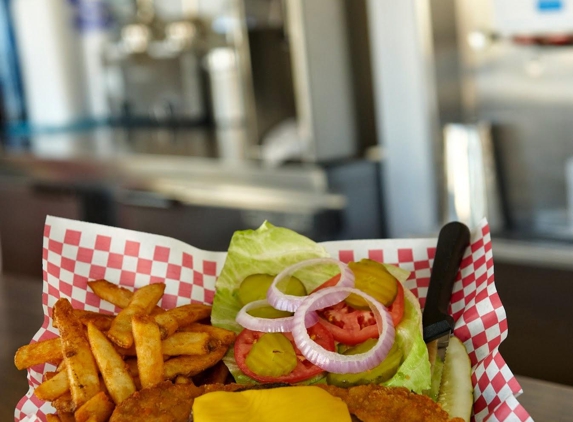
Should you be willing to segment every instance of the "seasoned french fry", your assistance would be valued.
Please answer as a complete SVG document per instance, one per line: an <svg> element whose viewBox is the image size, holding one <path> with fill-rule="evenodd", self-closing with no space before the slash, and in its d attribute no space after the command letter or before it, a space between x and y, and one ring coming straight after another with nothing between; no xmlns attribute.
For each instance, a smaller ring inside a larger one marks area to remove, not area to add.
<svg viewBox="0 0 573 422"><path fill-rule="evenodd" d="M220 360L221 360L229 347L221 345L206 355L194 356L180 356L167 360L164 364L164 375L165 379L174 379L176 376L181 375L188 377L196 375L216 364Z"/></svg>
<svg viewBox="0 0 573 422"><path fill-rule="evenodd" d="M46 381L47 381L53 378L59 372L55 371L49 371L45 373L44 373L42 378L44 383Z"/></svg>
<svg viewBox="0 0 573 422"><path fill-rule="evenodd" d="M141 382L139 376L134 376L133 379L135 384L138 391L140 391L142 388Z"/></svg>
<svg viewBox="0 0 573 422"><path fill-rule="evenodd" d="M155 316L166 312L166 310L158 306L155 306L149 313L149 315L154 317Z"/></svg>
<svg viewBox="0 0 573 422"><path fill-rule="evenodd" d="M151 284L138 289L133 295L128 306L119 313L114 320L110 329L107 334L112 341L119 346L125 348L131 347L133 343L132 323L132 318L136 315L143 315L149 313L149 309L153 308L162 296L165 288L165 284Z"/></svg>
<svg viewBox="0 0 573 422"><path fill-rule="evenodd" d="M201 355L209 353L209 343L210 337L208 333L188 332L180 332L175 334L162 341L162 351L163 355L171 356L186 355Z"/></svg>
<svg viewBox="0 0 573 422"><path fill-rule="evenodd" d="M97 296L123 309L127 307L133 296L134 292L105 280L88 281L88 284ZM148 311L148 313L160 313L165 311L161 308L153 304Z"/></svg>
<svg viewBox="0 0 573 422"><path fill-rule="evenodd" d="M40 399L46 401L52 401L63 395L64 393L68 392L70 388L69 384L67 371L60 371L62 372L53 373L53 376L46 377L47 379L35 389L34 394Z"/></svg>
<svg viewBox="0 0 573 422"><path fill-rule="evenodd" d="M114 343L113 344L115 349L118 353L119 354L124 357L135 357L136 355L135 347L133 344L131 347L127 348L123 348L118 346Z"/></svg>
<svg viewBox="0 0 573 422"><path fill-rule="evenodd" d="M72 306L67 299L60 299L55 304L53 310L53 318L57 322L61 336L62 353L64 357L72 398L76 409L81 406L100 391L99 378L95 360L90 349L89 343L85 335L83 326L74 314Z"/></svg>
<svg viewBox="0 0 573 422"><path fill-rule="evenodd" d="M164 339L168 337L177 331L179 327L178 323L174 316L169 313L169 311L154 316L154 319L158 325L160 329L161 334L161 338Z"/></svg>
<svg viewBox="0 0 573 422"><path fill-rule="evenodd" d="M226 381L230 373L227 367L223 361L219 361L211 368L207 371L208 373L204 379L204 384L224 384Z"/></svg>
<svg viewBox="0 0 573 422"><path fill-rule="evenodd" d="M107 331L111 328L111 324L115 316L113 315L105 314L89 311L77 309L74 309L74 312L82 324L87 327L88 323L92 323L101 331Z"/></svg>
<svg viewBox="0 0 573 422"><path fill-rule="evenodd" d="M58 415L61 421L62 422L75 422L75 419L73 413L62 413L58 412Z"/></svg>
<svg viewBox="0 0 573 422"><path fill-rule="evenodd" d="M163 339L174 333L177 329L209 317L211 313L211 307L206 305L198 304L190 304L174 308L165 312L165 313L155 316L155 320L161 326Z"/></svg>
<svg viewBox="0 0 573 422"><path fill-rule="evenodd" d="M61 422L61 420L58 416L57 414L47 414L46 417L46 421L49 422Z"/></svg>
<svg viewBox="0 0 573 422"><path fill-rule="evenodd" d="M95 294L102 299L107 301L123 309L127 307L133 295L133 292L129 290L112 283L105 280L96 280L94 281L89 281L88 284Z"/></svg>
<svg viewBox="0 0 573 422"><path fill-rule="evenodd" d="M133 333L137 355L139 377L143 388L153 387L163 381L163 359L159 327L151 317L144 315L137 315L133 317Z"/></svg>
<svg viewBox="0 0 573 422"><path fill-rule="evenodd" d="M67 392L51 402L52 406L58 411L58 415L62 418L62 414L73 414L76 408L72 399L71 392Z"/></svg>
<svg viewBox="0 0 573 422"><path fill-rule="evenodd" d="M59 337L52 339L26 345L21 347L16 351L14 359L15 366L20 370L28 368L35 365L47 363L59 363L62 359L61 341Z"/></svg>
<svg viewBox="0 0 573 422"><path fill-rule="evenodd" d="M76 422L86 422L95 415L96 422L107 422L113 412L115 406L112 400L103 392L99 392L77 410L74 414Z"/></svg>
<svg viewBox="0 0 573 422"><path fill-rule="evenodd" d="M132 377L138 377L139 373L137 365L137 359L127 359L124 361L127 366L129 373Z"/></svg>
<svg viewBox="0 0 573 422"><path fill-rule="evenodd" d="M235 338L235 334L231 331L205 324L194 323L183 327L178 331L185 332L200 332L207 333L214 339L218 340L222 344L226 346L230 345L234 342Z"/></svg>
<svg viewBox="0 0 573 422"><path fill-rule="evenodd" d="M141 382L139 378L139 371L137 365L137 359L128 359L124 362L127 364L130 375L131 376L138 391L142 389Z"/></svg>
<svg viewBox="0 0 573 422"><path fill-rule="evenodd" d="M122 358L116 351L112 344L98 328L92 323L88 323L88 338L92 351L108 392L116 404L120 403L126 398L136 391L135 385L129 373L128 368Z"/></svg>
<svg viewBox="0 0 573 422"><path fill-rule="evenodd" d="M182 376L183 375L179 375L175 378L174 383L177 384L192 384L193 382L190 378Z"/></svg>
<svg viewBox="0 0 573 422"><path fill-rule="evenodd" d="M66 368L66 365L64 360L63 359L57 367L56 372L60 372L64 370L65 372Z"/></svg>

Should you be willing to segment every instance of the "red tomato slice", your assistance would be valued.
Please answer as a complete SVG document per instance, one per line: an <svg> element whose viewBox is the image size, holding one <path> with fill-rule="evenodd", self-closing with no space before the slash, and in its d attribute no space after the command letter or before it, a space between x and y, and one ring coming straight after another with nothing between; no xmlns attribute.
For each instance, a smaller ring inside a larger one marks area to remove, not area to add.
<svg viewBox="0 0 573 422"><path fill-rule="evenodd" d="M362 343L370 338L376 338L379 336L375 318L371 311L367 310L357 310L349 306L343 301L331 307L318 311L319 316L321 317L320 321L332 334L335 340L346 345L354 345Z"/></svg>
<svg viewBox="0 0 573 422"><path fill-rule="evenodd" d="M370 310L359 310L350 306L343 301L338 304L328 308L318 311L318 313L321 318L320 322L330 331L336 341L348 345L354 345L359 344L371 338L376 338L379 336L375 318L373 314ZM388 309L393 319L394 326L397 326L403 317L404 309L404 291L400 282L398 282L398 292L394 301ZM330 279L314 290L313 292L336 285L340 277L339 275Z"/></svg>
<svg viewBox="0 0 573 422"><path fill-rule="evenodd" d="M393 321L395 327L400 323L403 317L404 313L404 300L405 302L404 293L404 289L401 282L397 282L398 286L398 290L397 295L395 299L388 309L392 317Z"/></svg>
<svg viewBox="0 0 573 422"><path fill-rule="evenodd" d="M238 335L235 342L234 349L235 359L241 371L248 376L262 383L283 382L292 384L309 379L324 372L322 369L308 361L300 352L295 344L291 333L282 333L289 339L295 350L298 360L298 364L292 372L286 375L278 377L260 376L253 372L246 364L246 358L253 345L264 333L245 329ZM327 350L334 351L335 347L334 339L331 333L321 324L318 323L308 329L308 333L313 340Z"/></svg>

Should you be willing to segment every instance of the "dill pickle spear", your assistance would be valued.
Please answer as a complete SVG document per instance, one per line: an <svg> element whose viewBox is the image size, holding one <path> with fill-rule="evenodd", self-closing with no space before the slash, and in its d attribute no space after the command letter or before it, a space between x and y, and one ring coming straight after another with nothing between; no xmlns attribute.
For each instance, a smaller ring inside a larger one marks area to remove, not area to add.
<svg viewBox="0 0 573 422"><path fill-rule="evenodd" d="M277 377L289 374L297 366L298 360L294 349L290 341L281 333L266 333L260 337L258 341L254 343L246 358L245 362L249 369L258 375L263 376Z"/></svg>
<svg viewBox="0 0 573 422"><path fill-rule="evenodd" d="M250 303L257 300L261 300L266 298L267 292L275 277L267 274L255 274L247 277L240 284L238 291L238 295L239 299L243 305ZM304 296L307 294L305 286L303 284L298 278L291 276L292 277L282 280L277 286L279 290L287 294L295 296Z"/></svg>
<svg viewBox="0 0 573 422"><path fill-rule="evenodd" d="M473 387L471 379L471 373L472 369L471 362L464 344L457 337L452 336L449 343L443 367L443 372L437 401L448 414L452 418L458 417L467 422L470 421L474 401L473 394Z"/></svg>
<svg viewBox="0 0 573 422"><path fill-rule="evenodd" d="M339 374L329 373L327 376L327 383L333 385L340 387L347 387L368 384L380 384L390 379L397 371L401 363L403 354L395 342L387 357L377 366L370 370L355 374ZM350 348L343 352L344 355L352 355L366 352L372 348L376 343L378 339L369 339L364 342L356 346Z"/></svg>
<svg viewBox="0 0 573 422"><path fill-rule="evenodd" d="M355 287L371 296L379 302L386 306L390 306L396 297L398 291L397 280L383 265L375 261L368 259L364 259L358 262L353 262L349 263L349 267L353 272L355 276ZM356 309L370 309L368 303L361 297L357 295L351 295L344 301L350 306Z"/></svg>

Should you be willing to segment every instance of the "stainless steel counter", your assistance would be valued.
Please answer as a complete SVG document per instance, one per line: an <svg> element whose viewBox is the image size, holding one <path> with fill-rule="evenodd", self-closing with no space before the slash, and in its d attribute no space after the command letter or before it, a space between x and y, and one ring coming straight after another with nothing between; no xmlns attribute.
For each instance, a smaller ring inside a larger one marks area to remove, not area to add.
<svg viewBox="0 0 573 422"><path fill-rule="evenodd" d="M517 240L493 236L492 245L495 261L500 262L555 269L569 270L573 270L573 242L566 242L550 241L546 239L541 239Z"/></svg>
<svg viewBox="0 0 573 422"><path fill-rule="evenodd" d="M216 145L207 132L192 130L145 129L127 131L120 129L102 128L94 131L35 136L23 145L7 145L0 153L0 175L7 177L22 177L46 184L64 184L68 186L97 185L119 192L132 189L143 190L171 200L177 200L185 204L247 209L283 210L292 208L293 203L309 211L325 208L342 209L346 203L343 196L329 192L325 170L312 164L286 165L279 168L268 168L258 162L242 160L238 157L221 156Z"/></svg>

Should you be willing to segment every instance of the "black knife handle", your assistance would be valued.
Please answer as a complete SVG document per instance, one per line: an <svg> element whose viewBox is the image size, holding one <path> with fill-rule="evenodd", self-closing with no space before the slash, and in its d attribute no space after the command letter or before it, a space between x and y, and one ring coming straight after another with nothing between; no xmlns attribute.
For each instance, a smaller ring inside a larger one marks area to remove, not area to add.
<svg viewBox="0 0 573 422"><path fill-rule="evenodd" d="M464 252L470 241L470 232L467 226L459 222L450 222L442 227L439 234L434 261L432 269L428 291L423 314L424 341L428 342L446 333L448 329L453 330L454 321L447 311L450 303L453 285L459 269Z"/></svg>

